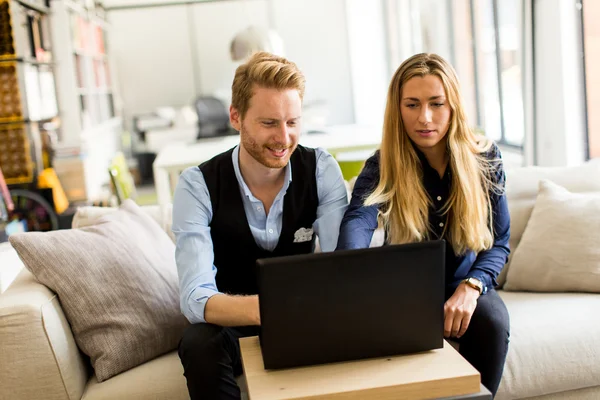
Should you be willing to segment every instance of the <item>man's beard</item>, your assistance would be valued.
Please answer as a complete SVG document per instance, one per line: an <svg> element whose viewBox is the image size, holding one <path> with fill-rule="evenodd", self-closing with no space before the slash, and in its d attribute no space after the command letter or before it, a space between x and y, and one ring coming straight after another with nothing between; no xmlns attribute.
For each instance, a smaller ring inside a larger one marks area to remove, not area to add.
<svg viewBox="0 0 600 400"><path fill-rule="evenodd" d="M258 162L268 168L283 168L287 165L292 154L295 150L298 144L293 144L286 146L273 142L267 144L261 145L254 140L242 124L242 128L240 131L241 143L246 151ZM269 149L276 150L283 150L288 149L286 156L278 159L268 156Z"/></svg>

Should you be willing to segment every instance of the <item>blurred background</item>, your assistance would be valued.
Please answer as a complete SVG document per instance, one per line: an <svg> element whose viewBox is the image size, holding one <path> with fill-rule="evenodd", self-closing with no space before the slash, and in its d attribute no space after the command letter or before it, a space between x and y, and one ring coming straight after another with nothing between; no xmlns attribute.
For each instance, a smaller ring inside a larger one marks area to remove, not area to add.
<svg viewBox="0 0 600 400"><path fill-rule="evenodd" d="M347 180L357 175L364 161L380 143L382 120L389 80L402 61L418 52L436 52L450 61L458 73L471 127L499 143L507 166L530 165L559 166L579 164L600 155L600 122L594 110L600 103L600 78L593 73L600 67L600 29L592 23L600 18L600 2L587 0L73 0L0 0L0 194L0 242L15 231L69 228L75 207L90 204L113 207L129 197L141 204L168 205L179 172L233 146L239 140L227 121L231 84L236 67L254 51L265 50L280 54L297 63L307 77L303 122L303 143L326 148L336 157Z"/></svg>

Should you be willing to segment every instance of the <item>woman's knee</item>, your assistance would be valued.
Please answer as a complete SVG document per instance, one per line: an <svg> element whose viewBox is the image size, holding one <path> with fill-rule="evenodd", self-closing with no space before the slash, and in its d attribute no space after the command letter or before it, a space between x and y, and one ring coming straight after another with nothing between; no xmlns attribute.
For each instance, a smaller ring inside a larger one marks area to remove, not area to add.
<svg viewBox="0 0 600 400"><path fill-rule="evenodd" d="M470 328L476 331L478 335L484 335L489 338L493 337L508 342L510 335L510 320L507 308L501 298L494 292L480 297L478 304L471 321Z"/></svg>

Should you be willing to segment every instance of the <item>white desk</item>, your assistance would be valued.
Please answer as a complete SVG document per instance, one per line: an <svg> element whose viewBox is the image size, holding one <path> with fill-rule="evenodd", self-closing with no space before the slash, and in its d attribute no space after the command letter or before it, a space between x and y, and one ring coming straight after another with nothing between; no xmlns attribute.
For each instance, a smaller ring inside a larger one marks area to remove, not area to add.
<svg viewBox="0 0 600 400"><path fill-rule="evenodd" d="M20 259L15 249L7 242L0 243L0 294L6 290L24 267L23 263Z"/></svg>
<svg viewBox="0 0 600 400"><path fill-rule="evenodd" d="M179 175L183 170L191 166L196 166L233 147L239 143L239 136L228 136L224 137L201 139L192 143L185 142L175 143L164 147L158 154L153 164L154 177L158 201L162 211L171 201L173 187L176 183ZM302 133L299 143L308 147L320 147L334 153L336 149L353 150L378 147L381 141L381 128L377 127L353 125L341 125L326 128L327 133Z"/></svg>

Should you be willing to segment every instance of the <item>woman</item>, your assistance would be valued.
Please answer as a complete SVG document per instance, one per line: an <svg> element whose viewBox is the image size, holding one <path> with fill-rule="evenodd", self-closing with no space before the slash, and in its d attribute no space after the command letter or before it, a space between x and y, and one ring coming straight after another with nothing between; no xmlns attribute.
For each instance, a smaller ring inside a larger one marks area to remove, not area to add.
<svg viewBox="0 0 600 400"><path fill-rule="evenodd" d="M369 248L373 232L381 221L385 229L387 244L396 244L441 239L446 240L446 302L444 308L444 336L460 342L460 353L481 373L482 383L495 395L501 379L509 342L509 321L507 309L494 289L497 277L507 260L510 222L504 190L505 177L499 150L489 139L473 133L467 122L459 90L459 84L454 69L442 58L433 54L418 54L405 61L394 74L388 92L381 149L367 161L354 187L351 203L343 219L337 249Z"/></svg>

